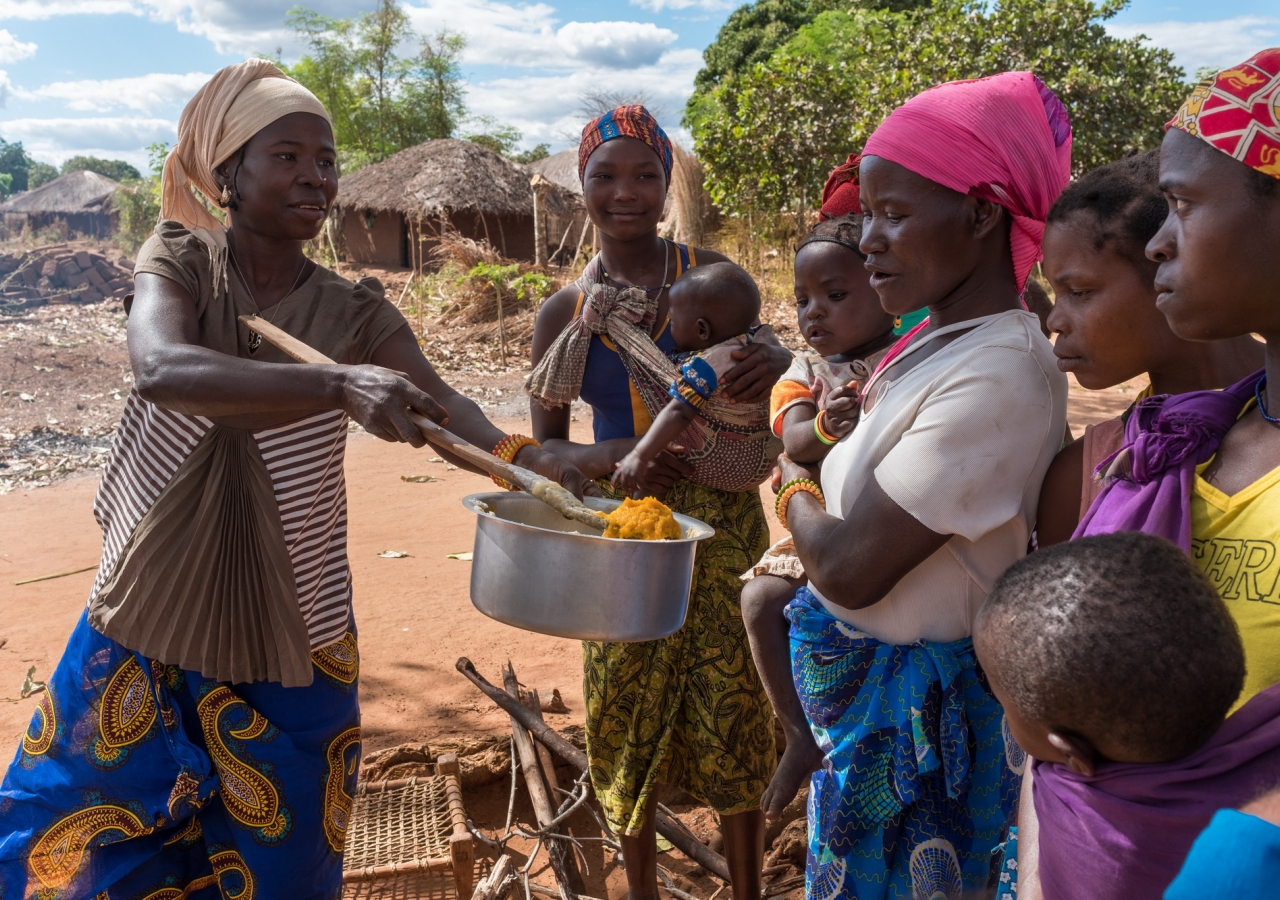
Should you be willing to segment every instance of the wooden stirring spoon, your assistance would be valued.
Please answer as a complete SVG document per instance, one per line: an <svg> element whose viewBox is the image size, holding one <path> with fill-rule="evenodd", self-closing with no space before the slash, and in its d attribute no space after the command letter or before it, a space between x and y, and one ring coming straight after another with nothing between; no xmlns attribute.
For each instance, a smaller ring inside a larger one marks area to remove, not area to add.
<svg viewBox="0 0 1280 900"><path fill-rule="evenodd" d="M553 507L565 517L603 531L606 525L604 517L585 506L569 491L562 486L530 470L504 461L464 440L427 418L411 411L409 417L431 443L471 463L482 470L505 480ZM266 341L299 362L315 364L334 364L333 360L264 319L244 314L238 320Z"/></svg>

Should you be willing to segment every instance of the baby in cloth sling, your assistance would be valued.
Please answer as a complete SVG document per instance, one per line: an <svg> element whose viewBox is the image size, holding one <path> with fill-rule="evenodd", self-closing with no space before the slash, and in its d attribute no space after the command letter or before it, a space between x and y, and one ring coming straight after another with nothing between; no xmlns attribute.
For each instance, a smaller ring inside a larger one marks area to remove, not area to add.
<svg viewBox="0 0 1280 900"><path fill-rule="evenodd" d="M679 372L668 388L669 400L635 448L617 466L612 481L614 486L634 494L641 490L647 465L672 443L706 410L709 401L724 387L723 376L738 363L731 355L753 341L776 341L770 326L755 324L760 312L760 297L756 285L745 271L730 263L715 263L691 269L673 284L669 295L671 331L675 344L673 359L679 366Z"/></svg>
<svg viewBox="0 0 1280 900"><path fill-rule="evenodd" d="M586 298L582 315L562 332L525 383L528 393L548 408L573 401L579 394L591 335L599 333L613 340L634 387L655 420L636 447L618 466L613 484L633 492L639 485L638 476L650 460L677 439L686 449L685 458L693 467L692 481L727 492L753 489L765 479L782 446L769 429L767 403L733 403L723 396L723 375L737 363L730 354L752 342L778 343L770 325L756 325L760 309L759 291L749 275L733 263L722 262L693 267L670 287L670 326L676 349L671 359L658 348L650 336L658 304L638 288L619 289L593 280L594 263L588 267L581 281Z"/></svg>
<svg viewBox="0 0 1280 900"><path fill-rule="evenodd" d="M1128 531L1072 540L1029 555L1006 571L981 609L974 626L974 647L991 688L1004 707L1008 730L1034 762L1034 805L1038 823L1038 872L1044 900L1160 900L1194 842L1219 809L1241 806L1274 786L1280 766L1280 684L1264 690L1228 716L1245 682L1243 642L1228 609L1194 561L1172 543L1150 534ZM1016 898L1011 882L1028 874L1026 866L1005 866L999 898Z"/></svg>

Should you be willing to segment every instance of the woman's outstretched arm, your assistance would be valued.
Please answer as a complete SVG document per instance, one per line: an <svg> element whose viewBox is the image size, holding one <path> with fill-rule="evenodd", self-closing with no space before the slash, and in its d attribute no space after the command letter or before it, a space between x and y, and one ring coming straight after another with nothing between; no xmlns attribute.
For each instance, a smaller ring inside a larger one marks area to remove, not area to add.
<svg viewBox="0 0 1280 900"><path fill-rule="evenodd" d="M136 389L143 398L176 412L209 417L229 425L252 428L287 421L309 411L343 409L371 433L386 440L422 446L424 439L408 417L410 410L444 424L449 414L432 397L400 374L376 365L304 365L250 361L198 345L198 321L194 301L182 285L156 274L139 273L128 323L128 342Z"/></svg>

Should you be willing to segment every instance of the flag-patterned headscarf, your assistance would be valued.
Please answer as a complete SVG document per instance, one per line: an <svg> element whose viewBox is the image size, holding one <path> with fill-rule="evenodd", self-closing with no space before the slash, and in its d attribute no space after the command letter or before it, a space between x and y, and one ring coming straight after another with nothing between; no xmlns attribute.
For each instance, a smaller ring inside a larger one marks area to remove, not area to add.
<svg viewBox="0 0 1280 900"><path fill-rule="evenodd" d="M603 144L616 138L629 137L642 141L652 149L658 157L664 172L665 180L670 184L673 156L671 142L654 117L641 104L618 107L600 116L586 125L583 130L579 151L578 169L580 181L583 177L589 157Z"/></svg>
<svg viewBox="0 0 1280 900"><path fill-rule="evenodd" d="M1031 269L1041 257L1041 244L1048 211L1070 179L1071 131L1066 109L1056 96L1032 72L1008 72L980 79L945 83L920 93L892 112L870 137L862 155L885 158L954 191L973 195L1005 207L1011 218L1011 254L1018 292L1022 292Z"/></svg>
<svg viewBox="0 0 1280 900"><path fill-rule="evenodd" d="M1280 179L1280 48L1270 48L1260 52L1241 64L1219 72L1199 83L1166 128L1175 128L1202 139L1214 147L1262 173Z"/></svg>

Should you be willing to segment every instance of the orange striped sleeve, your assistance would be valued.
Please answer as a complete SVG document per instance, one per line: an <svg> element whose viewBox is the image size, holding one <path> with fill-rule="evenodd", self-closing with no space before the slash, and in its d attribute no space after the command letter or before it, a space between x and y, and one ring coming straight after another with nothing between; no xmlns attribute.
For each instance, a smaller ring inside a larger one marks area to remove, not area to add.
<svg viewBox="0 0 1280 900"><path fill-rule="evenodd" d="M814 403L814 398L812 392L808 386L799 382L784 379L777 382L772 389L770 400L770 421L773 432L777 437L782 437L782 417L786 410L798 402Z"/></svg>

